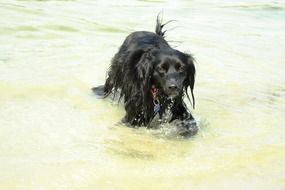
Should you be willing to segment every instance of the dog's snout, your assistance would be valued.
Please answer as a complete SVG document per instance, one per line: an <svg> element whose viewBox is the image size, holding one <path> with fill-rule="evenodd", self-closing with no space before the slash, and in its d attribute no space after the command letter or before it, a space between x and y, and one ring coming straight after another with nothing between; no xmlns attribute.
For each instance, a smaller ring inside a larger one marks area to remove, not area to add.
<svg viewBox="0 0 285 190"><path fill-rule="evenodd" d="M172 84L169 86L169 90L177 90L178 87L176 86L178 85Z"/></svg>

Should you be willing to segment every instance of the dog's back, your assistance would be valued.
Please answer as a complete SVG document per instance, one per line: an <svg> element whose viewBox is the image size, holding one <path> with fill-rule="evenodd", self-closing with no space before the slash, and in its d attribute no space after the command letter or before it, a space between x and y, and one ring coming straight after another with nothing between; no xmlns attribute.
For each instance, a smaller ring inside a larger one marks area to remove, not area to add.
<svg viewBox="0 0 285 190"><path fill-rule="evenodd" d="M146 31L138 31L131 33L125 40L122 46L125 48L124 51L126 50L129 51L141 49L146 48L158 48L156 49L170 48L170 47L165 39L161 36L155 33Z"/></svg>
<svg viewBox="0 0 285 190"><path fill-rule="evenodd" d="M160 49L165 48L170 48L169 44L167 42L164 38L165 31L162 30L165 24L162 24L158 17L156 21L156 23L155 32L142 31L138 31L134 32L127 36L122 46L125 49L132 50L136 50L139 48L147 48L147 47Z"/></svg>

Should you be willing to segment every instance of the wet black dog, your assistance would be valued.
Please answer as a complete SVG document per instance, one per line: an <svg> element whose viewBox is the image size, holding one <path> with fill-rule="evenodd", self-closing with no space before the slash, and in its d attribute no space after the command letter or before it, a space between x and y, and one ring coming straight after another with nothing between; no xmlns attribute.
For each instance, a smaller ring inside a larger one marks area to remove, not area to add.
<svg viewBox="0 0 285 190"><path fill-rule="evenodd" d="M105 84L92 89L96 94L102 97L106 97L112 93L120 93L120 97L124 97L124 103L126 114L122 121L131 126L143 126L150 127L153 119L157 118L160 123L169 122L173 122L179 129L179 133L184 136L192 136L197 133L198 129L196 122L191 114L188 110L183 99L185 93L190 101L187 91L188 87L190 87L194 108L195 102L193 92L195 80L195 67L193 63L194 59L190 54L183 53L171 47L164 38L165 31L161 31L164 26L158 18L156 28L156 33L144 31L133 32L127 37L117 53L112 60L111 66Z"/></svg>

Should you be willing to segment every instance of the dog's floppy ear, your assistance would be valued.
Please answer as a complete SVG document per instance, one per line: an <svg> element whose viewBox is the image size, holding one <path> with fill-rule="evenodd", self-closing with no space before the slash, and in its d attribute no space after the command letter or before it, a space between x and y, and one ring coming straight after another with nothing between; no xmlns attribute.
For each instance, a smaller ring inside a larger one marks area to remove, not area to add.
<svg viewBox="0 0 285 190"><path fill-rule="evenodd" d="M137 99L136 104L137 107L141 107L143 112L144 117L143 115L145 121L149 121L151 118L151 104L147 103L150 101L151 97L150 88L151 90L151 81L153 73L154 63L154 57L152 48L146 48L142 49L139 49L134 51L131 56L130 63L130 67L132 67L128 70L132 73L129 73L129 80L126 84L131 84L132 94L136 95Z"/></svg>
<svg viewBox="0 0 285 190"><path fill-rule="evenodd" d="M153 70L153 61L154 57L152 54L152 48L143 48L145 49L141 49L133 50L128 53L128 58L126 59L128 63L124 65L129 68L124 68L125 71L128 71L125 76L126 78L125 82L132 83L138 88L142 91L141 87L147 87L150 82L151 77Z"/></svg>
<svg viewBox="0 0 285 190"><path fill-rule="evenodd" d="M185 87L186 94L189 100L190 100L188 93L188 87L190 87L192 98L193 104L192 104L194 109L195 107L195 99L193 91L194 89L195 79L195 75L196 71L194 63L194 59L191 54L186 54L187 59L186 63L187 61L187 77Z"/></svg>
<svg viewBox="0 0 285 190"><path fill-rule="evenodd" d="M144 49L143 52L142 56L141 56L139 61L136 66L136 70L137 74L139 80L138 81L140 85L141 83L144 88L148 88L151 84L151 77L153 73L153 66L154 58L152 49L148 48L146 49Z"/></svg>

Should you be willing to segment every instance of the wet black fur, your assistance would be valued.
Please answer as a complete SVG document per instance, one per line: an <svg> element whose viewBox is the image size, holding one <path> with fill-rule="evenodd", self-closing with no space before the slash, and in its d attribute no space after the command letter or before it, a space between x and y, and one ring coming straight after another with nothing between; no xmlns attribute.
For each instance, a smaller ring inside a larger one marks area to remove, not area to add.
<svg viewBox="0 0 285 190"><path fill-rule="evenodd" d="M162 31L163 25L159 19L157 19L156 32L139 31L131 33L124 41L117 54L113 57L106 81L104 85L92 89L96 94L102 97L106 97L112 93L119 92L120 96L124 98L124 104L126 112L123 122L133 126L149 126L154 116L154 110L153 97L150 91L153 84L159 91L158 96L161 106L160 115L164 114L166 108L170 102L169 98L163 93L159 84L155 84L153 77L154 69L156 65L158 53L160 52L160 56L167 55L175 56L183 62L186 66L187 74L187 79L183 82L184 87L182 92L174 100L174 104L171 109L172 115L170 122L175 121L175 124L182 129L181 134L185 134L189 136L196 134L198 129L195 121L182 99L185 93L190 101L187 90L190 87L194 108L195 102L193 92L195 80L195 67L193 63L194 59L190 54L183 53L171 47L164 38L165 31Z"/></svg>

